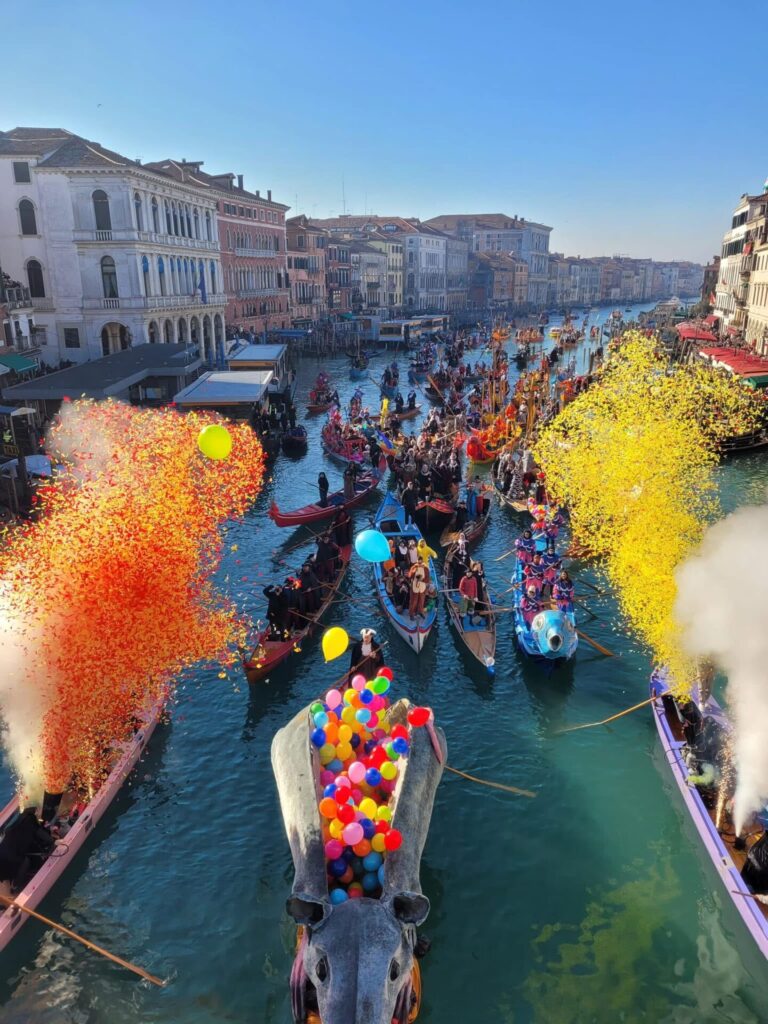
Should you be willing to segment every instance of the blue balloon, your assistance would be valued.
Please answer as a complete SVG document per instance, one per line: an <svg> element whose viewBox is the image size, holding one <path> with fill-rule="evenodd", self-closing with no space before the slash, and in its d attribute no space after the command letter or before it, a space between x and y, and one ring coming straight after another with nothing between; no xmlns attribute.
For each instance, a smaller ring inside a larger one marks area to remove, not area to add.
<svg viewBox="0 0 768 1024"><path fill-rule="evenodd" d="M354 733L349 741L353 749L357 749L361 743L361 739L358 733Z"/></svg>
<svg viewBox="0 0 768 1024"><path fill-rule="evenodd" d="M379 853L374 851L363 857L363 866L366 872L376 872L383 862L383 856Z"/></svg>
<svg viewBox="0 0 768 1024"><path fill-rule="evenodd" d="M362 878L362 885L364 892L374 892L379 886L379 881L377 873L373 872L366 872Z"/></svg>
<svg viewBox="0 0 768 1024"><path fill-rule="evenodd" d="M317 728L324 728L328 724L329 720L328 715L324 712L317 712L314 716L314 723Z"/></svg>
<svg viewBox="0 0 768 1024"><path fill-rule="evenodd" d="M375 833L375 825L369 818L360 818L359 823L363 829L364 838L370 840Z"/></svg>
<svg viewBox="0 0 768 1024"><path fill-rule="evenodd" d="M392 746L395 752L402 756L408 755L409 745L407 740L401 736L392 741Z"/></svg>
<svg viewBox="0 0 768 1024"><path fill-rule="evenodd" d="M326 743L326 735L324 730L316 727L312 732L310 737L312 744L318 748L320 748Z"/></svg>
<svg viewBox="0 0 768 1024"><path fill-rule="evenodd" d="M375 768L369 768L366 773L365 779L369 786L377 786L381 781L381 774L379 770Z"/></svg>
<svg viewBox="0 0 768 1024"><path fill-rule="evenodd" d="M340 877L347 871L347 861L343 858L339 858L329 862L329 873L335 877Z"/></svg>
<svg viewBox="0 0 768 1024"><path fill-rule="evenodd" d="M330 902L334 905L338 905L348 900L349 898L348 894L343 888L333 888L329 894Z"/></svg>
<svg viewBox="0 0 768 1024"><path fill-rule="evenodd" d="M371 529L363 531L356 536L354 544L356 552L363 560L373 563L378 563L388 560L391 556L388 542L385 536L378 530Z"/></svg>
<svg viewBox="0 0 768 1024"><path fill-rule="evenodd" d="M365 689L360 692L360 698L361 702L365 704L369 704L373 699L374 695L369 689Z"/></svg>
<svg viewBox="0 0 768 1024"><path fill-rule="evenodd" d="M362 863L362 859L355 855L349 862L350 867L352 867L354 874L358 877L362 875L364 870Z"/></svg>
<svg viewBox="0 0 768 1024"><path fill-rule="evenodd" d="M383 862L382 865L378 868L377 875L380 883L383 888L385 881L385 868L386 866Z"/></svg>
<svg viewBox="0 0 768 1024"><path fill-rule="evenodd" d="M336 784L332 783L325 787L323 793L324 797L334 797L337 790Z"/></svg>
<svg viewBox="0 0 768 1024"><path fill-rule="evenodd" d="M340 772L343 768L343 762L339 759L333 759L327 766L327 768L335 773Z"/></svg>

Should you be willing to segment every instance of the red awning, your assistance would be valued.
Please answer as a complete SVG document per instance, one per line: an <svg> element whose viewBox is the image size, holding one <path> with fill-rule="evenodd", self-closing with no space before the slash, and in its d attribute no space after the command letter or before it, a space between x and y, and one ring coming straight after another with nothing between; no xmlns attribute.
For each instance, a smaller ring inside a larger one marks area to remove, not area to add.
<svg viewBox="0 0 768 1024"><path fill-rule="evenodd" d="M732 336L740 334L740 328L733 326L727 326L727 333Z"/></svg>
<svg viewBox="0 0 768 1024"><path fill-rule="evenodd" d="M677 326L678 337L682 340L697 340L711 342L716 342L717 338L709 331L700 326L685 321Z"/></svg>
<svg viewBox="0 0 768 1024"><path fill-rule="evenodd" d="M704 323L711 326L718 322L718 318L715 314L711 314L704 318Z"/></svg>
<svg viewBox="0 0 768 1024"><path fill-rule="evenodd" d="M750 376L768 374L768 359L761 358L753 353L745 352L723 347L701 348L700 353L728 367L735 373L741 376Z"/></svg>

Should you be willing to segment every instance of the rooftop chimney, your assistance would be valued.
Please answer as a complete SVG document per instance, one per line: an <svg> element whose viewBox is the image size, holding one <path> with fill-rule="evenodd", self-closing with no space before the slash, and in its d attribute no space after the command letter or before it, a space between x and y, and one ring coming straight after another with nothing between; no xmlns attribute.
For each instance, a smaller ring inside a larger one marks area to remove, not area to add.
<svg viewBox="0 0 768 1024"><path fill-rule="evenodd" d="M256 190L255 194L257 198L260 198L260 190Z"/></svg>
<svg viewBox="0 0 768 1024"><path fill-rule="evenodd" d="M268 201L272 202L272 193L271 189L267 191L267 197Z"/></svg>
<svg viewBox="0 0 768 1024"><path fill-rule="evenodd" d="M238 188L242 190L243 189L243 185L244 177L241 173L237 175Z"/></svg>

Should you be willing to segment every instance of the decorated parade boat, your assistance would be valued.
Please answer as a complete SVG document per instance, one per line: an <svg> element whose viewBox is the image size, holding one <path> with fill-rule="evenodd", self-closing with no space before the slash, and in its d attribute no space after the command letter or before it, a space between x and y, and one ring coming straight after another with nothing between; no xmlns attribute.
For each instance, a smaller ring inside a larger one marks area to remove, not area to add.
<svg viewBox="0 0 768 1024"><path fill-rule="evenodd" d="M295 527L321 521L333 517L340 508L349 510L360 505L373 493L380 483L378 474L367 473L358 476L355 481L355 496L349 499L345 499L343 488L328 495L325 507L316 502L291 511L281 511L273 500L268 514L278 527Z"/></svg>
<svg viewBox="0 0 768 1024"><path fill-rule="evenodd" d="M718 759L718 739L725 740L731 728L729 718L711 693L705 700L696 685L692 701L682 703L670 694L664 671L656 671L651 675L650 688L654 718L664 754L664 761L682 796L684 804L728 897L748 929L763 956L768 958L768 884L756 891L742 876L747 861L755 858L757 843L761 843L763 880L768 881L768 852L765 848L768 810L751 821L746 841L737 839L726 801L721 797L714 774L710 786L700 779L700 785L693 783L686 759L692 753L698 762L711 758L713 765ZM749 866L745 874L750 877ZM714 749L706 749L714 743Z"/></svg>
<svg viewBox="0 0 768 1024"><path fill-rule="evenodd" d="M134 734L112 752L108 774L89 799L85 800L75 793L66 793L50 804L48 794L42 810L47 827L37 825L37 852L29 856L31 864L41 864L13 899L18 905L33 910L39 905L75 857L112 802L139 759L155 729L165 706L164 697L157 701L143 714L138 717ZM16 795L0 813L0 856L6 857L5 845L18 851L20 833L35 827L31 817L25 818ZM4 949L18 933L29 915L14 907L0 909L0 950ZM0 892L7 896L12 894L6 884L0 883ZM46 832L50 838L50 845L44 841Z"/></svg>
<svg viewBox="0 0 768 1024"><path fill-rule="evenodd" d="M332 1024L341 1020L372 1024L411 1024L419 1014L422 990L419 961L429 947L416 933L431 909L420 883L420 866L435 797L447 755L446 740L427 708L414 707L404 698L390 705L387 693L393 676L390 669L382 667L378 676L353 675L346 690L334 689L299 713L273 737L271 756L282 814L294 868L294 880L286 910L297 926L296 954L290 977L291 1008L294 1024Z"/></svg>
<svg viewBox="0 0 768 1024"><path fill-rule="evenodd" d="M294 651L299 652L302 641L311 635L335 597L346 574L351 557L352 545L346 545L340 549L339 558L340 564L332 583L322 583L323 595L319 608L314 612L302 617L302 625L296 630L286 629L277 635L270 625L260 632L250 658L242 660L248 683L256 683L287 658Z"/></svg>
<svg viewBox="0 0 768 1024"><path fill-rule="evenodd" d="M473 613L462 614L462 595L453 587L454 565L455 560L460 557L458 546L452 545L447 552L443 569L443 587L446 594L446 602L451 622L467 649L484 667L492 675L494 671L496 643L496 617L485 579L481 579L476 608Z"/></svg>
<svg viewBox="0 0 768 1024"><path fill-rule="evenodd" d="M529 619L526 614L523 604L525 593L525 579L523 573L523 565L518 560L514 579L515 587L513 604L515 632L518 645L524 653L535 660L561 661L572 658L578 646L575 614L572 607L570 611L563 611L557 608L554 601L550 599L542 599L540 609Z"/></svg>
<svg viewBox="0 0 768 1024"><path fill-rule="evenodd" d="M433 559L430 557L428 567L429 582L435 589L435 603L433 608L417 618L412 618L407 610L398 611L392 598L386 590L384 569L380 563L374 564L374 577L379 600L386 614L396 631L416 653L420 652L425 644L436 621L437 613L437 604L436 597L439 587L438 579ZM389 539L393 539L396 543L401 538L418 542L423 540L421 532L415 523L407 521L405 509L394 494L388 492L376 514L374 526Z"/></svg>

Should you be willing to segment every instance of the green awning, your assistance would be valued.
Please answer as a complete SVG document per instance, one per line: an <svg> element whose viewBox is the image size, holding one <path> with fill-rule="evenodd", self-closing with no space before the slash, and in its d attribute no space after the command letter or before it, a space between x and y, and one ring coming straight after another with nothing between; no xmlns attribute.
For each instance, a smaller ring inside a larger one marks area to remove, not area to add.
<svg viewBox="0 0 768 1024"><path fill-rule="evenodd" d="M742 378L744 382L758 389L768 386L768 374L754 374Z"/></svg>
<svg viewBox="0 0 768 1024"><path fill-rule="evenodd" d="M37 363L30 359L20 355L14 354L2 354L0 357L0 365L3 365L19 373L37 369Z"/></svg>

